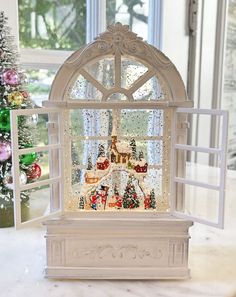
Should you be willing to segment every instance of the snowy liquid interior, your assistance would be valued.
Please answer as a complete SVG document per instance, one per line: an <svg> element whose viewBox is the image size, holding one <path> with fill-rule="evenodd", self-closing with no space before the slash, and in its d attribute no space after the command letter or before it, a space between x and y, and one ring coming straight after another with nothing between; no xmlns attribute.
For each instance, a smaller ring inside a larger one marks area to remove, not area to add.
<svg viewBox="0 0 236 297"><path fill-rule="evenodd" d="M70 127L69 131L71 162L72 160L69 184L70 197L67 201L66 206L67 210L116 210L120 211L129 209L133 211L138 210L157 210L164 211L168 209L169 178L167 173L168 163L163 161L168 159L169 150L170 134L167 123L169 115L168 111L157 109L148 110L122 109L109 110L99 109L75 109L70 112Z"/></svg>

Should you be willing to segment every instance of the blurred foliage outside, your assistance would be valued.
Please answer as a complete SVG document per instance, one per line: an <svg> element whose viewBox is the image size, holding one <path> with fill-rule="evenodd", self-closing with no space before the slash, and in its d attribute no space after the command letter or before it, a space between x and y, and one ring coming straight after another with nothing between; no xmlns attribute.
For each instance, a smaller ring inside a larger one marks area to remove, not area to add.
<svg viewBox="0 0 236 297"><path fill-rule="evenodd" d="M58 50L76 50L86 43L86 0L18 0L19 9L20 47L23 48L39 49ZM148 0L106 0L106 12L107 24L111 24L117 21L128 24L132 30L134 25L138 23L143 27L142 24L147 24L148 20L148 16L144 14L143 8L148 5ZM41 100L48 100L48 95L57 69L54 70L40 69L31 69L26 72L29 78L29 91L33 99L37 105L41 106Z"/></svg>
<svg viewBox="0 0 236 297"><path fill-rule="evenodd" d="M25 48L57 49L64 50L75 50L85 44L86 38L86 0L18 0L19 6L20 47ZM147 6L149 0L106 0L106 12L107 24L111 24L122 18L124 22L128 24L131 30L133 29L133 24L136 22L147 24L148 20L148 16L144 14L143 7Z"/></svg>
<svg viewBox="0 0 236 297"><path fill-rule="evenodd" d="M68 50L76 49L85 44L86 32L86 0L30 0L19 0L19 15L20 37L20 46L23 48L63 49Z"/></svg>

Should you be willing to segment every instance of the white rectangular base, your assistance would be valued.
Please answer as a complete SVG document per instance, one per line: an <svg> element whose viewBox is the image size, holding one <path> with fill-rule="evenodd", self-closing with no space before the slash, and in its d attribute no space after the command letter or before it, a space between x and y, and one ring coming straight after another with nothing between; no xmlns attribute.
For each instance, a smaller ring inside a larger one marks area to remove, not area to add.
<svg viewBox="0 0 236 297"><path fill-rule="evenodd" d="M189 278L188 259L188 247L189 237L188 230L193 222L184 220L168 215L161 215L151 213L144 217L142 214L110 214L96 215L85 213L75 217L64 217L48 220L45 224L47 227L47 233L46 237L47 245L47 256L46 277L51 278L92 279L182 279Z"/></svg>

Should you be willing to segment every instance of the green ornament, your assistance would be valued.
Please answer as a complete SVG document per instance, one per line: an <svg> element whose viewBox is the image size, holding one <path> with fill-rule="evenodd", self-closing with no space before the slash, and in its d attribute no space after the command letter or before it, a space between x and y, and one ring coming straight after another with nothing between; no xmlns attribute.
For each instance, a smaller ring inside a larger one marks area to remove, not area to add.
<svg viewBox="0 0 236 297"><path fill-rule="evenodd" d="M36 160L38 156L37 157L37 153L33 152L35 153L31 153L20 156L20 163L21 163L26 166L28 166L34 163Z"/></svg>
<svg viewBox="0 0 236 297"><path fill-rule="evenodd" d="M1 110L0 113L0 130L9 131L10 131L10 111L6 109L5 110Z"/></svg>

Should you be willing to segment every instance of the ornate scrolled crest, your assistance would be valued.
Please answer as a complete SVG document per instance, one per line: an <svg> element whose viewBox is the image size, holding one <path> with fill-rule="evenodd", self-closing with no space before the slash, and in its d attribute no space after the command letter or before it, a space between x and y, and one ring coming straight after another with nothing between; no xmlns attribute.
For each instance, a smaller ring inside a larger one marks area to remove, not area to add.
<svg viewBox="0 0 236 297"><path fill-rule="evenodd" d="M68 63L76 64L77 67L81 67L89 62L98 58L102 56L108 56L117 54L130 56L135 57L139 60L141 60L154 67L164 68L174 66L171 62L166 56L156 49L144 42L142 38L137 36L137 34L129 31L129 26L120 24L119 22L114 25L109 25L104 33L102 33L91 43L84 47L78 59L73 59L73 55L67 62Z"/></svg>

